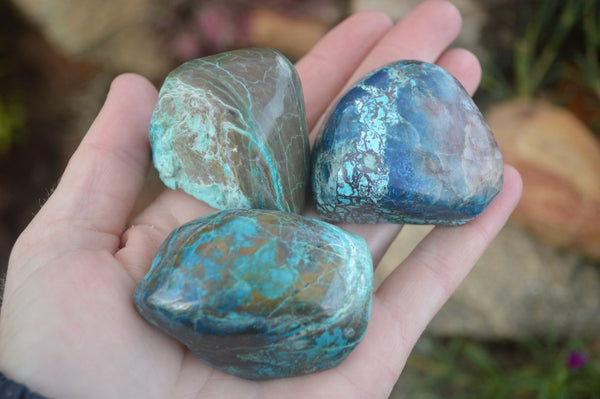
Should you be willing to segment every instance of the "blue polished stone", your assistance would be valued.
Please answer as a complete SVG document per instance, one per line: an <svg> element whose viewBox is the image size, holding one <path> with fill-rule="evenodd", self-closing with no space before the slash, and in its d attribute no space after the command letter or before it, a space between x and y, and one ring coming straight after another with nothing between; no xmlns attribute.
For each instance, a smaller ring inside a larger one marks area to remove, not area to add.
<svg viewBox="0 0 600 399"><path fill-rule="evenodd" d="M166 186L174 189L178 188L218 209L251 208L271 209L301 213L304 207L309 175L309 146L301 84L294 66L278 51L262 48L236 50L189 61L177 68L168 75L161 89L150 125L150 139L154 164Z"/></svg>
<svg viewBox="0 0 600 399"><path fill-rule="evenodd" d="M327 223L293 214L274 211L248 209L221 211L183 225L170 234L157 253L150 270L137 289L134 298L137 309L145 319L182 342L203 362L210 366L244 378L259 379L296 376L337 366L363 338L368 322L372 293L372 262L368 247L362 238Z"/></svg>
<svg viewBox="0 0 600 399"><path fill-rule="evenodd" d="M340 100L326 120L315 143L312 162L312 190L318 212L326 220L338 222L371 223L383 222L425 224L456 225L465 223L481 213L498 193L503 183L503 161L498 145L477 107L459 82L442 68L432 64L416 61L401 61L382 67L355 84Z"/></svg>

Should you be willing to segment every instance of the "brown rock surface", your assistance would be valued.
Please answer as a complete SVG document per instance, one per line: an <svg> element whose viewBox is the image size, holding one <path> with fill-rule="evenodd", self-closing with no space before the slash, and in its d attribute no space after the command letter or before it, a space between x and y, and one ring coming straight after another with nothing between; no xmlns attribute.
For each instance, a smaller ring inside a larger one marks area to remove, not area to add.
<svg viewBox="0 0 600 399"><path fill-rule="evenodd" d="M568 111L542 101L514 100L493 106L487 114L488 121L500 145L505 161L515 166L521 173L524 183L522 198L512 218L523 225L542 240L562 248L576 250L589 257L600 260L600 144L587 127Z"/></svg>
<svg viewBox="0 0 600 399"><path fill-rule="evenodd" d="M34 24L39 28L49 42L65 55L81 59L91 60L109 68L137 72L150 77L161 76L170 66L167 59L162 55L158 40L151 27L152 13L156 9L151 0L89 0L85 1L71 0L13 0L14 5Z"/></svg>

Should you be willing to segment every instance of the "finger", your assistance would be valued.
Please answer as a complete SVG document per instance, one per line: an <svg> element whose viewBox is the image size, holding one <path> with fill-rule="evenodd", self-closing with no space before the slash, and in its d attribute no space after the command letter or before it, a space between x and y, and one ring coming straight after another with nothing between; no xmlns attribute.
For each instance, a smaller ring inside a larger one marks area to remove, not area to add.
<svg viewBox="0 0 600 399"><path fill-rule="evenodd" d="M388 32L377 44L359 66L351 77L348 86L373 70L391 62L404 59L419 60L434 63L443 52L459 34L462 23L460 13L449 1L429 0L421 3L412 10Z"/></svg>
<svg viewBox="0 0 600 399"><path fill-rule="evenodd" d="M414 59L433 63L453 40L457 37L462 25L462 21L459 11L450 2L438 0L429 0L419 4L382 37L354 71L344 85L342 89L331 98L338 97L353 84L368 73L388 63L403 59ZM325 115L321 113L321 119L310 132L309 139L312 147L322 120Z"/></svg>
<svg viewBox="0 0 600 399"><path fill-rule="evenodd" d="M379 297L389 304L399 303L409 299L409 295L402 292L403 288L420 289L429 295L411 298L419 308L412 321L422 318L426 321L419 323L423 328L447 299L466 275L505 223L520 198L522 181L514 168L507 166L505 170L505 182L500 193L482 214L463 226L451 227L437 227L419 244L402 265L397 268L383 284L378 292ZM402 281L411 281L410 286ZM423 311L427 308L428 312Z"/></svg>
<svg viewBox="0 0 600 399"><path fill-rule="evenodd" d="M480 82L482 73L480 64L476 56L467 50L459 48L453 48L443 53L436 62L436 64L450 72L462 85L468 93L472 96L475 92Z"/></svg>
<svg viewBox="0 0 600 399"><path fill-rule="evenodd" d="M150 206L133 219L130 226L123 234L121 240L121 248L114 256L122 263L129 274L135 282L140 282L149 269L153 259L161 244L173 229L193 219L201 217L217 210L181 191L165 190Z"/></svg>
<svg viewBox="0 0 600 399"><path fill-rule="evenodd" d="M343 87L363 59L392 26L391 19L385 13L370 11L356 14L348 18L329 32L295 65L301 79L306 107L306 117L309 130L313 128L318 119L333 99Z"/></svg>
<svg viewBox="0 0 600 399"><path fill-rule="evenodd" d="M499 195L481 215L466 225L455 227L436 227L413 252L385 281L374 296L371 317L365 338L341 365L336 370L356 385L371 393L377 392L380 397L387 397L398 377L411 350L428 323L471 268L504 224L517 203L521 192L521 181L519 175L512 167L508 166L505 171L505 182ZM364 367L366 363L372 367Z"/></svg>
<svg viewBox="0 0 600 399"><path fill-rule="evenodd" d="M120 236L135 200L145 180L149 165L150 153L148 138L148 126L157 94L152 84L140 76L128 74L118 77L113 81L104 106L69 162L58 186L40 213L47 220L67 220L77 227L113 236ZM102 246L105 243L101 240L95 243ZM112 240L116 249L118 241Z"/></svg>
<svg viewBox="0 0 600 399"><path fill-rule="evenodd" d="M458 79L471 95L478 85L481 75L481 67L476 57L471 53L462 49L452 49L442 54L436 63L441 66ZM373 259L374 264L377 265L402 227L402 225L396 224L382 224L365 225L363 224L340 224L340 226L346 230L351 231L364 237L369 245Z"/></svg>
<svg viewBox="0 0 600 399"><path fill-rule="evenodd" d="M410 350L433 317L447 300L474 265L505 223L517 204L521 194L522 183L518 172L510 166L505 166L505 181L501 192L481 215L463 226L451 227L436 227L417 247L409 256L384 282L375 295L373 309L375 320L379 320L381 324L373 327L372 334L378 336L379 344L383 347L396 347L401 352ZM387 366L394 368L401 357L409 353L398 353L393 356L388 356L390 362ZM382 330L393 328L391 334ZM383 338L387 344L381 344Z"/></svg>

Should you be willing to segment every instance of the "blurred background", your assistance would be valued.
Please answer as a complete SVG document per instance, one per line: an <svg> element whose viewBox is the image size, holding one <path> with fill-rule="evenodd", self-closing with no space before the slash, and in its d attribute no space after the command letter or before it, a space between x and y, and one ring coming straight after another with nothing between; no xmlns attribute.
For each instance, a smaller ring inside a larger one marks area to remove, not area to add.
<svg viewBox="0 0 600 399"><path fill-rule="evenodd" d="M464 19L464 30L455 44L469 49L479 57L484 67L483 81L474 98L485 114L501 146L506 161L518 167L524 179L523 199L513 217L419 342L391 398L600 398L600 0L454 0ZM368 9L380 9L399 20L419 0L221 0L0 0L0 277L4 274L10 250L15 240L52 191L69 158L101 106L111 80L120 72L135 71L148 77L159 87L166 73L185 60L240 47L257 46L277 48L295 62L325 33L349 14ZM426 226L406 226L378 268L376 282L380 282L431 229ZM162 187L152 173L138 206L144 206Z"/></svg>

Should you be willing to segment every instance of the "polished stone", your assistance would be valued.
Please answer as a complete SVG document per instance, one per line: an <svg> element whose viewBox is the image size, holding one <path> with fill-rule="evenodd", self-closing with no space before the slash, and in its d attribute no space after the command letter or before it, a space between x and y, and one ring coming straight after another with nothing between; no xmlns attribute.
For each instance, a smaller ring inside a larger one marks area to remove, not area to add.
<svg viewBox="0 0 600 399"><path fill-rule="evenodd" d="M150 126L150 137L154 164L164 184L173 189L179 188L218 209L248 208L272 209L300 213L304 206L309 170L309 148L301 84L295 68L285 57L275 50L259 48L232 51L189 61L170 73L161 88Z"/></svg>
<svg viewBox="0 0 600 399"><path fill-rule="evenodd" d="M312 188L317 210L324 219L337 222L372 223L383 222L425 224L456 225L465 223L481 213L498 193L503 183L503 162L499 148L482 115L468 94L455 78L438 66L417 61L401 61L380 68L353 86L340 100L328 117L316 141L313 153Z"/></svg>
<svg viewBox="0 0 600 399"><path fill-rule="evenodd" d="M141 315L151 323L184 343L194 355L207 365L244 378L259 379L286 377L310 373L337 366L360 341L365 333L369 317L372 292L372 261L366 242L360 237L325 222L289 213L248 209L220 211L183 225L170 234L157 253L150 270L139 286L134 297L136 306Z"/></svg>

